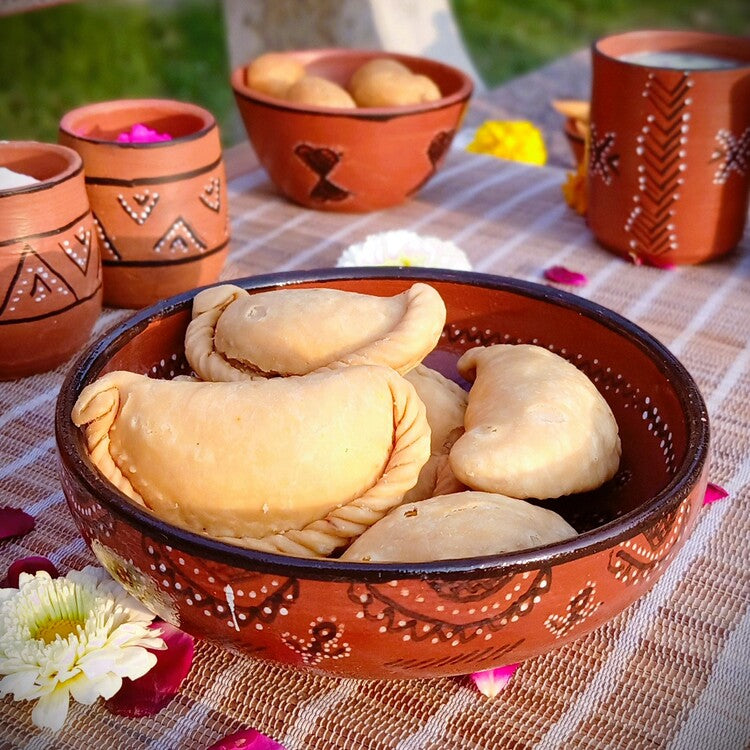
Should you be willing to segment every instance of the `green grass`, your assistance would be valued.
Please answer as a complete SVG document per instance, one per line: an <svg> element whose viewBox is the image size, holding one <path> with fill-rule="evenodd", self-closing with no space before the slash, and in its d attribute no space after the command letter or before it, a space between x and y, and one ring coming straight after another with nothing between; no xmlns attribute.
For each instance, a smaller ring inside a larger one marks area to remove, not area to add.
<svg viewBox="0 0 750 750"><path fill-rule="evenodd" d="M229 85L223 22L220 0L182 0L178 2L129 3L118 0L102 2L76 2L0 19L0 139L56 140L59 118L68 110L85 103L117 98L148 97L167 97L193 101L211 110L222 123L226 121L234 105Z"/></svg>
<svg viewBox="0 0 750 750"><path fill-rule="evenodd" d="M746 0L641 0L524 0L520 3L501 0L451 0L468 48L479 71L489 85L497 84L511 77L531 70L560 56L589 45L597 38L606 34L638 28L659 28L690 29L744 35L750 34L750 2Z"/></svg>
<svg viewBox="0 0 750 750"><path fill-rule="evenodd" d="M87 102L126 97L169 97L193 101L213 111L223 129L225 144L243 135L236 128L237 120L230 86L221 0L98 0L80 1L0 19L0 139L56 140L58 119L68 110ZM452 0L467 46L486 82L492 86L588 44L600 35L629 28L664 27L723 31L735 34L750 34L750 1L741 0L617 0Z"/></svg>

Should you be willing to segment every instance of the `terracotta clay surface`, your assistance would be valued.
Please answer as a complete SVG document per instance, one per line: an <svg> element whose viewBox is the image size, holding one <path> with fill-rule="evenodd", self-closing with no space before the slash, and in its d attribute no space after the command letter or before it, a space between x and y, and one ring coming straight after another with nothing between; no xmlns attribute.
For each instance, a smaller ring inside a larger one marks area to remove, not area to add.
<svg viewBox="0 0 750 750"><path fill-rule="evenodd" d="M8 379L40 372L53 368L77 352L86 341L101 310L101 265L98 244L84 184L81 159L73 150L56 145L32 142L0 142L0 166L36 178L40 183L0 191L0 379Z"/></svg>
<svg viewBox="0 0 750 750"><path fill-rule="evenodd" d="M750 39L695 32L642 31L604 38L593 46L593 65L588 222L597 240L616 253L659 266L700 263L730 251L741 239L747 215L750 184ZM656 51L689 52L737 60L736 67L708 70L653 67L619 59L624 55Z"/></svg>
<svg viewBox="0 0 750 750"><path fill-rule="evenodd" d="M56 434L61 457L61 482L77 526L103 565L127 588L167 620L200 637L209 638L264 659L336 675L375 678L415 678L467 673L515 662L551 650L607 622L648 590L661 576L687 538L695 522L705 491L708 448L708 419L704 403L691 377L667 349L634 324L599 306L555 289L496 276L420 269L378 269L358 278L355 270L335 269L254 277L236 282L252 292L284 285L323 287L389 296L402 292L417 280L433 285L447 304L447 322L438 346L425 363L456 379L456 359L470 347L498 343L536 343L570 360L592 380L612 409L620 429L624 454L617 475L599 490L539 504L559 512L580 534L575 538L544 547L488 557L420 563L346 563L335 560L309 560L243 549L177 529L132 503L106 482L85 457L83 437L70 420L71 409L82 388L105 372L123 368L163 379L190 372L183 353L184 333L190 319L192 292L140 313L98 341L75 363L62 388L56 410Z"/></svg>
<svg viewBox="0 0 750 750"><path fill-rule="evenodd" d="M435 101L399 107L339 109L300 105L263 94L248 87L245 81L245 66L236 69L230 78L235 98L251 143L271 179L282 193L300 205L322 210L360 212L376 210L401 203L417 192L438 170L459 126L473 89L471 80L459 70L429 59L372 51L325 49L283 53L305 66L310 74L324 77L344 87L355 70L370 59L387 57L400 61L416 73L428 76L440 89L442 97Z"/></svg>
<svg viewBox="0 0 750 750"><path fill-rule="evenodd" d="M101 246L104 272L104 302L111 306L137 308L217 279L228 251L227 197L225 172L218 128L212 114L195 105L171 100L118 100L85 106L67 113L60 122L59 142L75 149L83 159L86 183ZM144 124L160 133L169 133L173 140L151 143L117 143L116 136L137 123Z"/></svg>

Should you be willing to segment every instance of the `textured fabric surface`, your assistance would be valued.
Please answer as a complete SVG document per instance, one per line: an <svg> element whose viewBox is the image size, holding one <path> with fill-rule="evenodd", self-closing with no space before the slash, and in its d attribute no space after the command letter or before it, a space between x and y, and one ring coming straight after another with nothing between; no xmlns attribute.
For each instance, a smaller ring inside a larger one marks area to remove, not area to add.
<svg viewBox="0 0 750 750"><path fill-rule="evenodd" d="M581 218L565 207L560 188L566 173L557 167L536 168L454 151L441 171L418 197L397 208L366 215L341 215L304 210L279 197L261 169L235 178L230 185L232 243L224 280L265 272L332 266L346 246L380 230L403 228L454 241L467 252L477 270L543 283L542 270L558 263L588 274L589 284L572 291L621 313L656 336L678 356L696 380L708 404L712 422L710 480L727 488L730 498L705 507L689 540L651 592L610 623L580 640L524 664L498 698L488 701L467 678L392 682L363 682L327 678L259 662L206 643L198 644L193 669L178 697L156 717L140 719L115 718L100 706L72 705L68 723L56 736L32 726L29 704L0 699L0 749L204 748L244 726L254 726L295 750L365 749L369 750L585 748L745 748L750 742L750 390L750 236L725 259L703 266L666 271L627 264L596 245ZM45 554L64 572L94 561L69 516L56 474L52 411L67 365L50 373L0 384L0 503L23 508L37 519L36 529L24 538L0 542L0 573L20 555ZM94 330L94 338L128 313L106 309Z"/></svg>

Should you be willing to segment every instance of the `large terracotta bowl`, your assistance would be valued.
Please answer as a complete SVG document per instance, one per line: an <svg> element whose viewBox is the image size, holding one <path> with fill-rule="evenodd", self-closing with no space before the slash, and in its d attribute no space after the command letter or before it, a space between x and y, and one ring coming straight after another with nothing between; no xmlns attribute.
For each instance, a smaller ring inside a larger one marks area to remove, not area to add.
<svg viewBox="0 0 750 750"><path fill-rule="evenodd" d="M245 65L234 70L230 78L236 101L251 143L260 161L279 190L293 201L310 208L334 211L366 212L399 204L418 192L438 170L459 126L473 89L472 81L460 70L430 59L385 52L344 49L321 49L283 53L304 64L309 74L325 77L344 86L357 68L370 59L388 57L399 61L416 73L429 76L441 90L442 98L436 101L400 107L340 109L300 105L262 94L249 88L245 81Z"/></svg>
<svg viewBox="0 0 750 750"><path fill-rule="evenodd" d="M57 366L79 351L88 338L102 307L101 262L93 219L85 189L81 159L75 151L58 145L24 141L0 141L0 166L37 179L36 184L0 190L0 379L9 379L41 372Z"/></svg>
<svg viewBox="0 0 750 750"><path fill-rule="evenodd" d="M68 112L60 121L59 142L78 151L83 159L86 185L103 254L104 303L115 307L138 308L217 279L228 253L229 234L226 177L218 127L212 113L192 103L160 99L127 99L89 104ZM138 123L172 136L172 140L148 143L117 143L117 136Z"/></svg>
<svg viewBox="0 0 750 750"><path fill-rule="evenodd" d="M705 406L692 378L668 350L634 324L601 307L546 287L495 276L457 272L395 269L338 269L254 277L237 282L253 292L284 286L319 286L383 295L400 293L418 279L433 284L447 302L448 318L441 341L427 363L455 377L455 360L465 349L478 344L533 342L568 358L593 380L612 408L620 427L623 447L622 465L615 478L598 491L548 502L582 533L573 540L510 554L449 561L401 564L371 564L295 558L246 550L170 526L128 500L98 474L86 456L82 436L69 420L72 407L82 388L107 371L124 368L162 379L190 371L183 356L183 337L190 315L192 292L139 313L104 337L80 357L65 381L57 404L56 430L63 488L76 524L101 563L134 594L163 617L198 637L211 639L261 658L336 675L369 678L416 678L468 673L522 660L551 650L604 624L645 593L664 572L692 530L705 492L709 431Z"/></svg>

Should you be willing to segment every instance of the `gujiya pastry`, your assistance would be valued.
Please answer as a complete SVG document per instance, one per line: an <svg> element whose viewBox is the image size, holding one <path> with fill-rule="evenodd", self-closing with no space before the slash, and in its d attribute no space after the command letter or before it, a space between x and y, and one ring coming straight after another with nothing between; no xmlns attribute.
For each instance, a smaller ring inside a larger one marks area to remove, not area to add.
<svg viewBox="0 0 750 750"><path fill-rule="evenodd" d="M327 78L311 74L298 60L282 53L266 53L252 61L245 71L246 83L251 89L270 96L298 104L316 106L351 109L357 107L388 107L409 105L441 99L441 91L428 76L413 73L407 66L391 58L375 58L357 68L344 87Z"/></svg>
<svg viewBox="0 0 750 750"><path fill-rule="evenodd" d="M167 381L123 371L110 372L82 390L71 417L83 431L89 456L102 475L129 498L175 526L247 548L305 557L332 557L361 561L421 561L494 554L547 544L575 536L576 532L559 514L526 501L592 490L616 474L621 450L617 425L609 406L586 376L566 360L537 345L497 345L471 348L457 361L458 372L472 384L469 392L421 362L437 344L446 319L445 303L432 285L417 283L399 295L384 297L321 288L283 289L251 294L235 285L219 285L196 294L184 350L195 375Z"/></svg>

